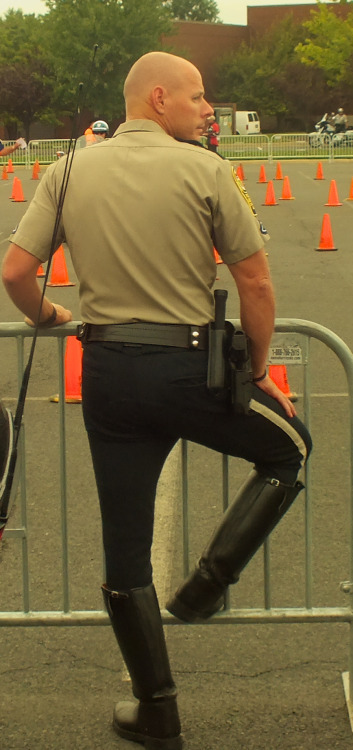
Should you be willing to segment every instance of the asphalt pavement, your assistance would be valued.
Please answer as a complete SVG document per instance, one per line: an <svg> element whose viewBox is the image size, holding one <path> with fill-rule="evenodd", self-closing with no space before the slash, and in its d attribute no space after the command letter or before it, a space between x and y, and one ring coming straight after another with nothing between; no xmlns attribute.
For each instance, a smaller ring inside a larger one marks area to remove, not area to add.
<svg viewBox="0 0 353 750"><path fill-rule="evenodd" d="M327 750L352 748L353 740L341 679L348 666L349 625L332 623L318 624L268 624L165 626L172 668L179 691L179 703L186 750ZM4 627L0 628L1 665L0 747L6 750L126 750L139 746L118 738L110 727L114 701L130 697L130 685L110 627L70 627ZM267 180L272 180L277 205L265 205L268 185L259 182L261 162L243 162L245 185L271 238L266 247L277 296L277 317L306 319L331 329L353 350L353 201L349 200L353 169L352 160L322 162L324 180L315 180L318 161L282 162L283 176L288 176L293 200L282 200L283 180L275 180L277 163L264 163ZM315 341L312 346L312 428L314 448L311 464L313 487L313 606L343 606L346 601L338 585L349 576L349 438L347 385L333 354ZM48 400L57 388L54 363L56 351L52 341L40 340L36 354L26 411L31 601L33 608L60 608L60 518L57 495L58 452L55 437L56 405ZM73 606L100 608L101 548L96 495L79 405L67 406L71 586ZM170 459L161 480L157 502L157 523L154 562L157 588L162 606L182 576L181 544L180 457L177 450ZM219 457L196 446L190 446L190 558L196 560L219 514ZM273 589L274 606L301 606L303 602L303 507L297 503L274 536ZM0 261L5 253L9 236L26 209L37 185L30 170L16 168L16 175L21 179L25 202L11 202L13 175L0 183ZM0 550L0 584L1 612L21 608L21 560L17 542L10 540ZM237 607L263 606L262 556L259 552L231 594ZM16 393L16 364L8 340L0 339L0 394L12 407ZM237 294L226 266L219 265L216 286L229 289L227 317L239 317ZM50 288L50 298L72 308L74 319L79 319L77 285ZM335 250L318 251L324 214L329 214ZM20 322L21 318L3 291L0 295L0 320ZM292 365L287 369L291 388L299 392L298 413L303 414L299 369ZM231 460L231 486L235 488L248 469L244 462ZM333 179L341 205L326 206ZM69 280L77 281L67 253Z"/></svg>

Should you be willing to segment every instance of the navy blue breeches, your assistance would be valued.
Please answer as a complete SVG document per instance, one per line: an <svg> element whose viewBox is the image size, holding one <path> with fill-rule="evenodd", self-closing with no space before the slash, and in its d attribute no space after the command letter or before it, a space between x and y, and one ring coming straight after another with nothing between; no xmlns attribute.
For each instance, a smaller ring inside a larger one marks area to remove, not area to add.
<svg viewBox="0 0 353 750"><path fill-rule="evenodd" d="M151 555L156 487L165 460L178 439L183 438L223 453L245 459L253 464L259 472L292 486L311 449L311 438L305 426L297 417L289 418L279 404L254 384L249 415L235 415L226 404L207 390L207 352L149 345L135 346L106 342L84 344L82 393L84 418L89 440L101 508L108 588L115 590L148 585L152 581Z"/></svg>

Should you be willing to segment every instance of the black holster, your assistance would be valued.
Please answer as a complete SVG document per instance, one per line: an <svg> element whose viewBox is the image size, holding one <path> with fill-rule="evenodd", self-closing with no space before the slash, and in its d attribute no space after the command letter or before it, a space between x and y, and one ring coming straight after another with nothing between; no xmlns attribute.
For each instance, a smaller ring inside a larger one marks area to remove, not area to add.
<svg viewBox="0 0 353 750"><path fill-rule="evenodd" d="M234 327L232 323L225 320L225 310L227 295L226 290L215 290L215 320L209 325L209 351L207 387L218 398L227 401L235 413L248 413L252 387L252 374L250 358L249 341L244 332Z"/></svg>
<svg viewBox="0 0 353 750"><path fill-rule="evenodd" d="M252 388L253 376L251 367L248 338L243 331L234 329L228 354L228 365L230 373L230 396L232 408L235 413L242 413L247 414L249 410L249 406L252 394Z"/></svg>

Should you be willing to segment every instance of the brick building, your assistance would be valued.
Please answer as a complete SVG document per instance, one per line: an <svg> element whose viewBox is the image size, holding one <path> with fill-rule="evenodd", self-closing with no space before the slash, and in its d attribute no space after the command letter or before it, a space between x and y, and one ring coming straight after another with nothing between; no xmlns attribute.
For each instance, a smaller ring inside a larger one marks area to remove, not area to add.
<svg viewBox="0 0 353 750"><path fill-rule="evenodd" d="M249 27L224 24L215 24L189 21L187 22L176 22L174 25L176 33L172 36L163 38L163 43L169 47L176 53L186 57L198 67L202 75L207 98L212 101L215 96L215 61L227 52L231 52L243 42L249 43Z"/></svg>
<svg viewBox="0 0 353 750"><path fill-rule="evenodd" d="M242 42L250 43L269 30L276 23L291 15L296 22L301 23L310 18L310 12L317 10L317 2L306 5L296 5L292 4L277 6L265 5L263 6L247 6L247 26L195 22L175 22L175 35L163 39L164 43L172 46L175 53L187 56L201 71L207 96L212 101L217 100L217 93L215 89L215 61L227 52L233 51ZM350 4L342 5L336 3L327 3L339 15L345 17L350 8Z"/></svg>

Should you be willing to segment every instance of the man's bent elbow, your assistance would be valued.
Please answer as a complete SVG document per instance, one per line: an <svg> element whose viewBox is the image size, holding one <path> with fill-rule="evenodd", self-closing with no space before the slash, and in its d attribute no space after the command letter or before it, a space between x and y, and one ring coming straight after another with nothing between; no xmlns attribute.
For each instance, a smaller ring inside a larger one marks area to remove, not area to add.
<svg viewBox="0 0 353 750"><path fill-rule="evenodd" d="M19 268L10 263L6 257L5 258L2 267L2 281L5 288L8 291L21 283L22 274Z"/></svg>
<svg viewBox="0 0 353 750"><path fill-rule="evenodd" d="M258 298L263 299L274 299L274 290L273 285L271 280L269 276L258 277L258 278L254 279L253 286L253 293L255 293Z"/></svg>
<svg viewBox="0 0 353 750"><path fill-rule="evenodd" d="M11 244L4 258L2 266L2 281L6 289L9 290L27 283L35 278L40 262L26 251L19 247Z"/></svg>

